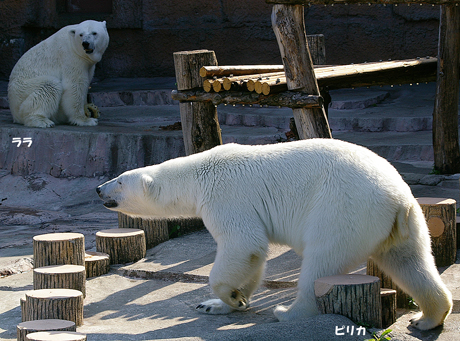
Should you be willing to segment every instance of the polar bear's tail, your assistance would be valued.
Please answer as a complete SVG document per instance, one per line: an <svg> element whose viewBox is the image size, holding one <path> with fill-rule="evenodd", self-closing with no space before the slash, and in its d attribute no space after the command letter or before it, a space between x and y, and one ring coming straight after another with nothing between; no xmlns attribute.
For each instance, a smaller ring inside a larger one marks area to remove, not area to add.
<svg viewBox="0 0 460 341"><path fill-rule="evenodd" d="M398 286L412 297L421 309L421 314L411 321L413 326L423 330L430 329L442 324L452 309L452 295L442 281L436 268L434 258L431 252L431 242L427 225L422 211L415 198L409 207L401 208L397 215L395 224L389 240L381 251L372 257L379 266Z"/></svg>

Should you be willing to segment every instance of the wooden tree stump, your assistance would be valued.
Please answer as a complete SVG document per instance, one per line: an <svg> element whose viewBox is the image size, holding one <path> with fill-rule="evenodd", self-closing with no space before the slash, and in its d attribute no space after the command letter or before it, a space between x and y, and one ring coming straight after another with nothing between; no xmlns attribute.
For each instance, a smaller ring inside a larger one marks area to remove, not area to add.
<svg viewBox="0 0 460 341"><path fill-rule="evenodd" d="M69 331L76 332L76 326L74 322L65 320L55 319L48 319L44 320L38 320L23 322L17 325L17 341L26 341L26 335L37 332L50 331Z"/></svg>
<svg viewBox="0 0 460 341"><path fill-rule="evenodd" d="M86 273L85 266L65 264L67 265L54 265L37 268L34 269L33 276L33 280L34 290L43 289L55 289L59 288L66 289L73 289L81 291L84 297L86 297Z"/></svg>
<svg viewBox="0 0 460 341"><path fill-rule="evenodd" d="M130 228L139 229L143 230L145 234L146 244L146 248L149 249L165 241L169 240L168 221L167 219L154 219L150 220L139 218L133 218L129 216L119 212L118 215L119 228Z"/></svg>
<svg viewBox="0 0 460 341"><path fill-rule="evenodd" d="M320 312L324 314L339 314L347 317L356 323L380 328L382 323L382 315L380 291L380 282L379 278L371 276L352 274L347 274L320 278L316 280L314 286L317 306Z"/></svg>
<svg viewBox="0 0 460 341"><path fill-rule="evenodd" d="M63 331L53 331L49 332L38 332L29 334L26 336L26 340L33 341L86 341L87 339L86 335L82 333L77 332Z"/></svg>
<svg viewBox="0 0 460 341"><path fill-rule="evenodd" d="M33 239L34 267L37 268L50 265L60 265L65 264L84 265L84 235L79 233L52 233L50 234L46 234L34 236Z"/></svg>
<svg viewBox="0 0 460 341"><path fill-rule="evenodd" d="M21 317L21 321L24 322L31 320L27 318L26 300L25 296L20 299Z"/></svg>
<svg viewBox="0 0 460 341"><path fill-rule="evenodd" d="M381 288L380 292L382 309L382 328L386 328L396 322L396 296L397 292L393 289Z"/></svg>
<svg viewBox="0 0 460 341"><path fill-rule="evenodd" d="M85 256L85 260L86 278L97 277L105 274L110 271L110 257L107 253L86 251Z"/></svg>
<svg viewBox="0 0 460 341"><path fill-rule="evenodd" d="M112 229L100 231L96 233L96 247L99 252L103 252L109 254L110 258L110 264L117 264L133 262L137 261L145 257L146 249L145 234L143 230L137 229L128 229L124 228L122 229Z"/></svg>
<svg viewBox="0 0 460 341"><path fill-rule="evenodd" d="M456 201L452 199L440 198L416 198L424 213L430 231L432 248L437 267L448 266L455 263L456 259L457 249L456 222Z"/></svg>
<svg viewBox="0 0 460 341"><path fill-rule="evenodd" d="M70 289L42 289L38 290L34 290L26 293L26 318L29 320L52 319L61 319L75 322L76 326L81 326L83 323L83 295L81 291Z"/></svg>
<svg viewBox="0 0 460 341"><path fill-rule="evenodd" d="M387 288L396 290L396 304L398 308L410 308L410 301L411 297L407 294L394 283L391 278L382 271L372 259L368 259L367 266L367 272L366 270L367 275L372 276L378 277L380 279L382 288Z"/></svg>

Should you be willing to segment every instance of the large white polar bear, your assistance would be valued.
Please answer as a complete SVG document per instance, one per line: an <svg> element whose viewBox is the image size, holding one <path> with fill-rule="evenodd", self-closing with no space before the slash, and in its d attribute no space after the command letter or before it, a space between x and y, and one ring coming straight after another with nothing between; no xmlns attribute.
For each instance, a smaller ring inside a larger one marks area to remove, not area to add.
<svg viewBox="0 0 460 341"><path fill-rule="evenodd" d="M439 276L431 251L429 233L422 210L398 172L384 159L363 147L332 139L312 139L295 142L260 146L223 145L204 152L129 171L99 186L96 190L107 208L137 217L199 216L217 243L217 255L209 279L212 290L220 298L201 303L196 309L206 313L215 314L247 309L249 300L261 281L269 243L287 244L303 257L296 299L290 307L278 306L274 312L277 318L282 321L309 317L318 314L314 292L314 281L321 277L345 273L371 256L388 275L417 302L422 311L411 321L413 326L423 330L430 329L442 324L452 308L452 296Z"/></svg>
<svg viewBox="0 0 460 341"><path fill-rule="evenodd" d="M8 92L9 103L14 122L33 127L51 127L55 125L68 123L83 126L93 126L98 124L97 118L92 118L87 106L87 92L94 73L96 63L100 61L109 43L109 37L106 27L106 23L89 20L79 24L66 26L29 50L21 57L12 70L9 81Z"/></svg>

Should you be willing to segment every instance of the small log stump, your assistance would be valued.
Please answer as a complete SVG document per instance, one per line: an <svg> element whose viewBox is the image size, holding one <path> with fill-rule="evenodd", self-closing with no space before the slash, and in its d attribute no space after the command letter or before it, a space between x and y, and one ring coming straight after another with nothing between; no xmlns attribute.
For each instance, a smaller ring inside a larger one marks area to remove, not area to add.
<svg viewBox="0 0 460 341"><path fill-rule="evenodd" d="M33 341L86 341L87 339L86 335L82 333L77 332L63 331L52 331L48 332L38 332L29 334L26 336L26 340Z"/></svg>
<svg viewBox="0 0 460 341"><path fill-rule="evenodd" d="M27 298L23 297L20 299L21 317L21 321L24 322L31 320L27 318L26 299Z"/></svg>
<svg viewBox="0 0 460 341"><path fill-rule="evenodd" d="M316 280L314 286L317 306L320 312L324 314L339 314L350 318L353 322L374 327L381 328L382 320L382 314L380 291L380 281L378 277L354 274L347 274L320 278Z"/></svg>
<svg viewBox="0 0 460 341"><path fill-rule="evenodd" d="M93 252L87 251L85 254L85 260L86 278L97 277L105 274L110 271L110 257L107 253L97 252Z"/></svg>
<svg viewBox="0 0 460 341"><path fill-rule="evenodd" d="M84 235L79 233L49 233L51 234L46 234L34 236L33 239L34 267L37 268L50 265L60 265L65 264L84 265Z"/></svg>
<svg viewBox="0 0 460 341"><path fill-rule="evenodd" d="M437 267L448 266L455 263L456 259L457 249L456 222L456 201L452 199L442 198L416 198L424 213L430 231L432 248Z"/></svg>
<svg viewBox="0 0 460 341"><path fill-rule="evenodd" d="M26 341L26 335L37 332L50 331L76 331L76 326L74 322L65 320L55 319L48 319L44 320L38 320L23 322L17 325L17 341Z"/></svg>
<svg viewBox="0 0 460 341"><path fill-rule="evenodd" d="M96 233L96 247L99 252L103 252L109 254L110 258L110 264L117 264L133 262L137 261L145 257L146 251L145 232L140 229L128 229L125 228L121 229L112 229L100 231Z"/></svg>
<svg viewBox="0 0 460 341"><path fill-rule="evenodd" d="M33 276L33 280L34 290L43 289L53 289L57 288L68 289L73 289L81 291L84 297L86 297L86 273L85 266L65 264L67 265L54 265L37 268L34 269Z"/></svg>
<svg viewBox="0 0 460 341"><path fill-rule="evenodd" d="M386 328L396 322L396 296L397 292L393 289L381 288L380 291L382 310L382 328Z"/></svg>
<svg viewBox="0 0 460 341"><path fill-rule="evenodd" d="M129 216L119 212L118 214L119 228L132 228L139 229L143 230L145 234L146 244L146 248L149 249L165 241L169 240L168 221L167 219L154 219L150 220L139 218L133 218Z"/></svg>
<svg viewBox="0 0 460 341"><path fill-rule="evenodd" d="M83 325L83 295L81 291L70 289L41 289L39 290L34 290L26 293L26 318L29 320L52 319L60 319L72 321L78 326Z"/></svg>
<svg viewBox="0 0 460 341"><path fill-rule="evenodd" d="M396 298L397 302L396 304L398 308L410 308L410 301L411 297L407 294L394 283L391 278L382 271L372 259L368 259L367 266L367 272L366 270L367 275L372 276L378 277L380 279L382 288L387 288L396 290Z"/></svg>

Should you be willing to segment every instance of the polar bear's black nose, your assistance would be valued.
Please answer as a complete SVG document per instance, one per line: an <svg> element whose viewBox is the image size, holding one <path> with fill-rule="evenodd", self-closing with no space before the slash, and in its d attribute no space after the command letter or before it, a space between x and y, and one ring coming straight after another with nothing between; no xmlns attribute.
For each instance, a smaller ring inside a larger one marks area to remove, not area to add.
<svg viewBox="0 0 460 341"><path fill-rule="evenodd" d="M84 49L88 49L90 44L88 43L90 42L85 41L81 43L83 44L82 45Z"/></svg>
<svg viewBox="0 0 460 341"><path fill-rule="evenodd" d="M96 191L99 196L101 192L100 187L97 187L96 190Z"/></svg>

